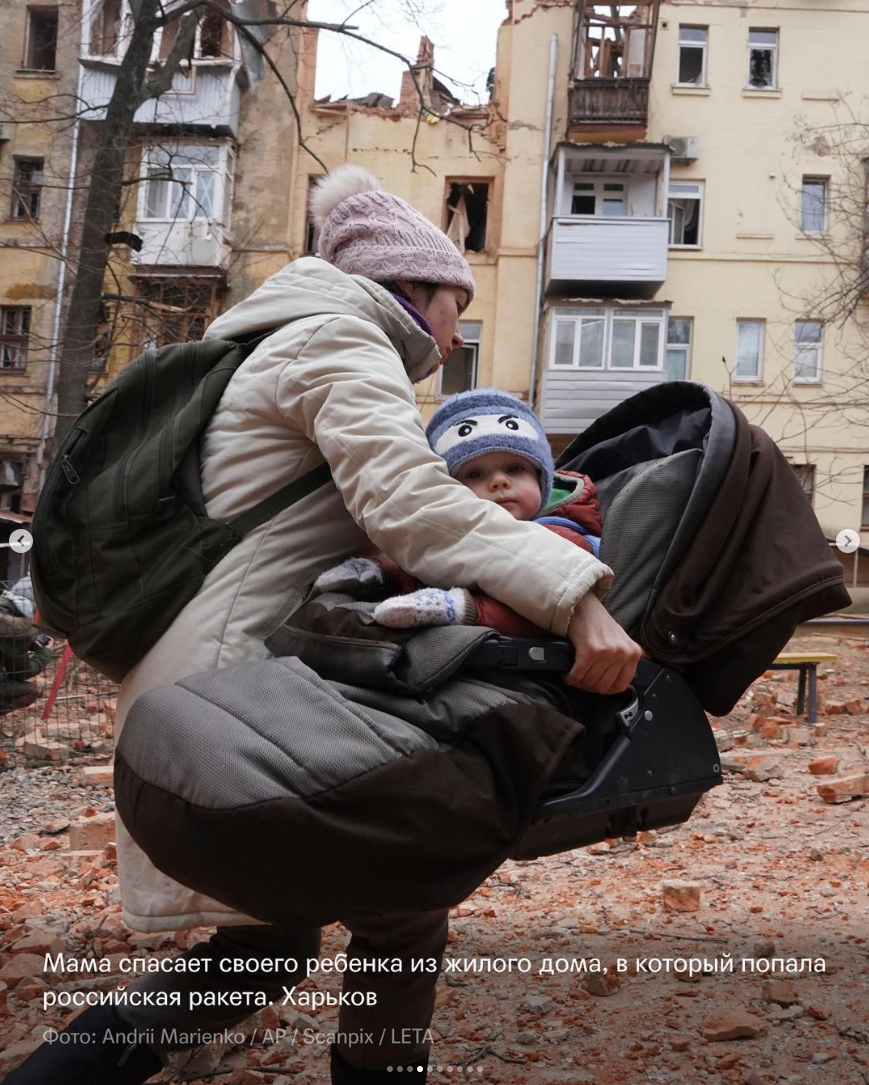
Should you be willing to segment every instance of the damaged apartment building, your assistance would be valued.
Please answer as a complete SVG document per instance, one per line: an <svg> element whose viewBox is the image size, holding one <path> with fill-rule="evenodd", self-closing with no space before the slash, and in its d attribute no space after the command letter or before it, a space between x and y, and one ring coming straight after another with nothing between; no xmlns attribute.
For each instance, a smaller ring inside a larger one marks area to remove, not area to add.
<svg viewBox="0 0 869 1085"><path fill-rule="evenodd" d="M277 200L295 151L296 135L290 103L277 78L222 15L207 8L200 17L192 44L166 92L138 107L128 150L123 195L117 207L99 330L92 355L90 385L95 391L143 348L200 337L213 316L246 294L287 261L289 199ZM46 443L51 435L58 356L93 150L132 30L128 0L85 0L52 6L13 0L4 16L0 86L0 199L5 203L0 232L0 531L29 522L44 470ZM286 29L272 35L268 52L289 88L295 88L296 46ZM170 54L178 24L170 21L155 34L151 65L155 73ZM258 14L256 2L236 8ZM0 580L16 571L0 567Z"/></svg>
<svg viewBox="0 0 869 1085"><path fill-rule="evenodd" d="M480 56L481 71L494 65L483 101L468 105L448 87L477 73L439 71L433 44L425 38L395 100L374 86L363 98L315 98L317 30L268 45L298 99L303 143L277 80L247 55L231 26L218 16L201 21L192 53L166 94L139 109L130 158L104 300L104 321L92 361L95 388L144 346L197 337L215 314L257 286L286 260L317 251L307 198L323 172L349 160L361 164L447 231L472 265L479 292L461 320L465 346L417 390L424 415L452 391L493 384L532 400L557 450L606 410L641 389L670 379L697 379L726 394L769 431L792 462L829 536L843 527L869 528L869 416L860 393L859 368L869 354L865 319L838 319L825 302L839 281L856 283L857 317L865 316L863 234L866 149L856 137L844 151L831 132L866 107L865 67L841 65L841 42L863 40L869 15L853 0L836 5L667 0L601 5L581 0L506 0L495 57ZM0 278L0 514L26 520L37 493L60 320L65 245L73 263L78 189L67 179L86 176L88 154L124 50L127 0L80 0L56 7L11 0L2 42L4 118L0 130L3 265ZM78 93L93 109L79 122L29 124L39 99ZM154 40L153 64L168 56L172 33ZM21 124L7 111L10 97L19 104Z"/></svg>
<svg viewBox="0 0 869 1085"><path fill-rule="evenodd" d="M507 0L487 103L464 107L437 78L432 46L426 41L396 103L377 94L352 101L313 100L314 45L308 43L301 86L305 137L329 168L348 160L367 166L446 231L467 254L478 284L478 295L461 320L466 346L418 390L424 414L453 391L494 384L533 400L556 450L616 403L655 383L685 378L701 381L728 396L768 430L792 463L829 537L845 526L869 530L869 418L859 376L869 354L865 299L858 301L856 318L835 321L822 299L834 294L844 265L858 294L864 281L865 121L846 151L837 154L830 128L866 110L866 66L841 64L841 43L865 37L869 15L855 0L833 7L819 3L747 5L726 0L597 4L581 0ZM304 202L320 168L300 153L291 228L293 254L317 249Z"/></svg>

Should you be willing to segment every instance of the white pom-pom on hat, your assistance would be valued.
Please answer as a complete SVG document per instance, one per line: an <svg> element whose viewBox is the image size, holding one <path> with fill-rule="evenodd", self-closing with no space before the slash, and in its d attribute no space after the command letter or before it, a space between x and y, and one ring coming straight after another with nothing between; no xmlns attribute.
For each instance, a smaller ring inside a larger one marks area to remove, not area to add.
<svg viewBox="0 0 869 1085"><path fill-rule="evenodd" d="M317 228L321 228L332 211L347 198L367 192L382 191L382 184L374 174L360 166L352 164L345 164L332 171L316 184L312 193L310 203L313 220Z"/></svg>
<svg viewBox="0 0 869 1085"><path fill-rule="evenodd" d="M403 199L383 190L378 178L362 167L347 164L337 168L320 181L311 196L311 215L319 230L318 253L321 258L349 275L360 275L380 284L403 280L461 286L473 300L475 289L473 276L466 260L446 234Z"/></svg>

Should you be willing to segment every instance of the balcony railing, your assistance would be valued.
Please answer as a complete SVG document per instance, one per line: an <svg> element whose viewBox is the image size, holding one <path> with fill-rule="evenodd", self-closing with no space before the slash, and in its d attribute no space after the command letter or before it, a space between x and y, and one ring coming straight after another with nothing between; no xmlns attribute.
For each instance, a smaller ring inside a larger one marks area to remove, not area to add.
<svg viewBox="0 0 869 1085"><path fill-rule="evenodd" d="M136 232L143 241L141 250L132 254L134 264L164 267L201 267L226 268L231 254L229 240L222 226L213 220L198 218L191 221L172 222L148 220L139 220L136 225Z"/></svg>
<svg viewBox="0 0 869 1085"><path fill-rule="evenodd" d="M549 239L547 277L547 291L551 294L571 293L580 288L587 294L650 297L666 279L669 223L667 219L654 217L604 216L566 216L553 219Z"/></svg>
<svg viewBox="0 0 869 1085"><path fill-rule="evenodd" d="M595 77L575 81L570 89L569 100L569 127L577 127L606 124L646 126L648 115L649 79L620 77L612 78Z"/></svg>
<svg viewBox="0 0 869 1085"><path fill-rule="evenodd" d="M140 106L134 117L136 123L161 124L206 130L209 135L237 135L240 98L237 65L230 63L194 64L190 72L177 74L169 91L157 98L149 99ZM118 64L97 60L83 59L84 72L81 96L88 105L87 120L102 120L105 116L105 108L114 90L118 69Z"/></svg>

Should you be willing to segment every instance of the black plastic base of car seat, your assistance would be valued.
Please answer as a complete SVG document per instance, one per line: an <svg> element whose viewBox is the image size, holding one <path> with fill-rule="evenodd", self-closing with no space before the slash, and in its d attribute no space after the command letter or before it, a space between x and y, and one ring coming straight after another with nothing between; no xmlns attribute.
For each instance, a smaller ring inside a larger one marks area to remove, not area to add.
<svg viewBox="0 0 869 1085"><path fill-rule="evenodd" d="M526 859L586 846L608 838L633 837L638 833L686 822L703 794L722 782L719 755L709 721L686 682L675 671L642 659L630 689L620 696L593 698L588 705L597 713L606 712L616 735L589 779L571 782L568 755L563 773L556 773L525 835L512 857ZM535 672L564 672L572 665L574 650L567 642L494 638L467 660L474 666L489 666Z"/></svg>

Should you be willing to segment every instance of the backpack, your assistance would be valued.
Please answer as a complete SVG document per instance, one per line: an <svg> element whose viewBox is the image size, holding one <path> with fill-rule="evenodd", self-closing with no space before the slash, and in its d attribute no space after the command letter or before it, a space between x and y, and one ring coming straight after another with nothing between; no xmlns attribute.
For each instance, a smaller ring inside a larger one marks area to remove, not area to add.
<svg viewBox="0 0 869 1085"><path fill-rule="evenodd" d="M248 355L275 329L242 341L211 340L171 345L139 355L74 422L51 466L33 518L32 576L41 622L67 638L74 654L117 682L146 654L197 592L211 569L251 531L328 481L331 472L325 463L285 486L227 524L206 515L199 464L199 441L232 375Z"/></svg>

